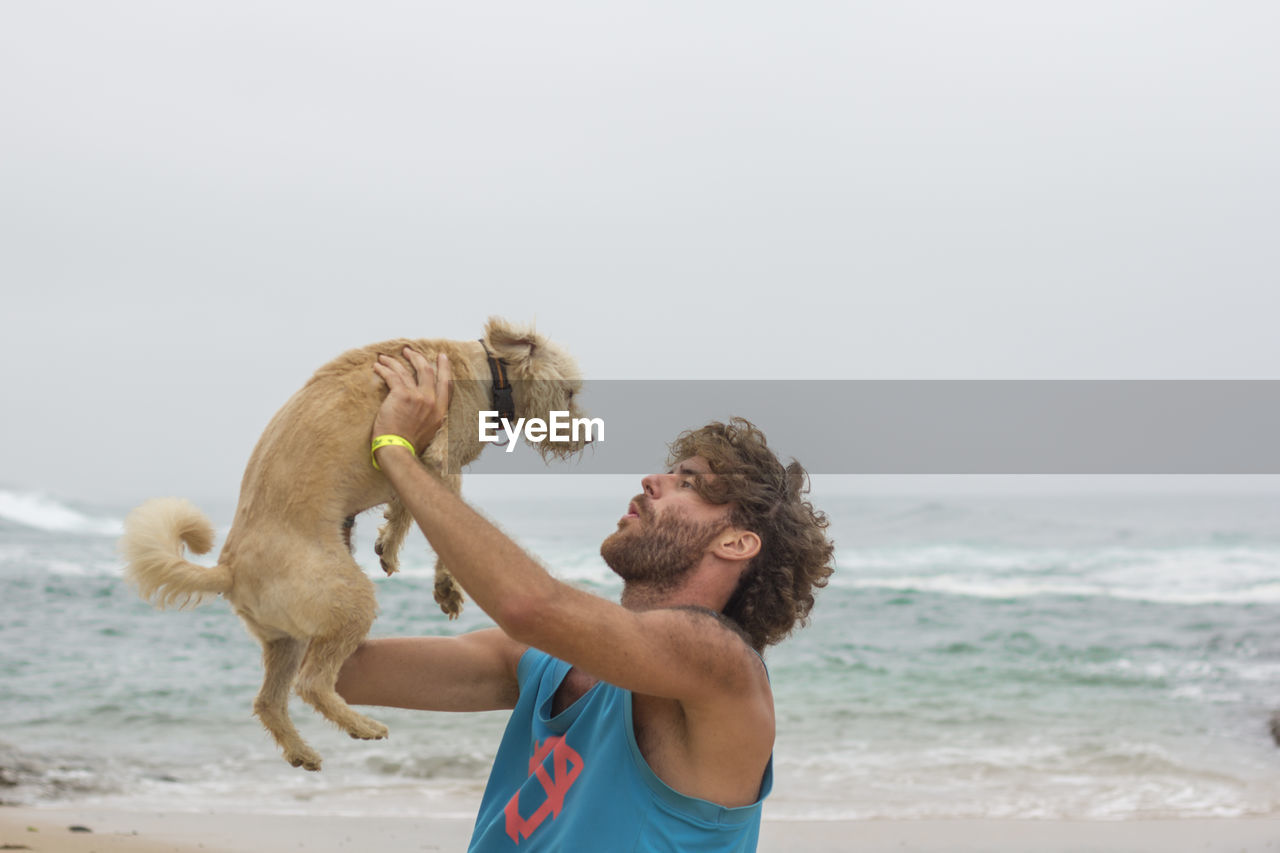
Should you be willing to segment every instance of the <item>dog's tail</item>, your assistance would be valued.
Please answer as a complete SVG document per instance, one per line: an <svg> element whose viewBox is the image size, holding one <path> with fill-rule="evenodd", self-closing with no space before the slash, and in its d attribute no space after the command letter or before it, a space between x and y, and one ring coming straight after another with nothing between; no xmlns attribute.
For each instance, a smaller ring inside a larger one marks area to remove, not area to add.
<svg viewBox="0 0 1280 853"><path fill-rule="evenodd" d="M149 500L131 512L125 521L125 531L119 545L126 562L125 579L138 588L139 595L161 608L174 606L184 608L198 604L208 595L228 592L232 587L231 567L224 565L205 567L188 561L183 557L184 545L197 555L207 553L213 545L214 529L209 519L189 501L177 497Z"/></svg>

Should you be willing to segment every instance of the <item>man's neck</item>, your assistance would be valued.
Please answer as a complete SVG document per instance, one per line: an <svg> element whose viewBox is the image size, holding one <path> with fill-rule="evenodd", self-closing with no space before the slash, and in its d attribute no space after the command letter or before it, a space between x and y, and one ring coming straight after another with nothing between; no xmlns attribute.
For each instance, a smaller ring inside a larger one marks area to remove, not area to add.
<svg viewBox="0 0 1280 853"><path fill-rule="evenodd" d="M625 585L619 602L622 606L633 611L641 611L657 609L676 605L670 590L664 591L648 585L630 583Z"/></svg>
<svg viewBox="0 0 1280 853"><path fill-rule="evenodd" d="M680 607L698 607L720 612L725 602L718 601L696 582L696 579L692 573L675 586L646 584L632 582L625 584L619 603L628 610L639 611Z"/></svg>
<svg viewBox="0 0 1280 853"><path fill-rule="evenodd" d="M740 571L731 576L724 571L724 564L709 556L704 556L703 562L685 573L673 582L657 583L634 580L625 581L620 603L623 607L635 611L680 607L697 607L721 613L731 597L740 576Z"/></svg>

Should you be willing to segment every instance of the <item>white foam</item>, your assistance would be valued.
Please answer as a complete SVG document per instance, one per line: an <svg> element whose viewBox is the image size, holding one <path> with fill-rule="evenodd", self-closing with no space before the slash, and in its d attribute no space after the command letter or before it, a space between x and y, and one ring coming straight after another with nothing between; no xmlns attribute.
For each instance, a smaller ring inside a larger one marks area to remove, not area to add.
<svg viewBox="0 0 1280 853"><path fill-rule="evenodd" d="M44 563L43 568L48 574L66 577L102 577L121 576L123 572L123 567L117 563L100 560L93 560L85 562L76 562L58 559L51 559Z"/></svg>
<svg viewBox="0 0 1280 853"><path fill-rule="evenodd" d="M778 793L772 801L774 819L931 819L990 818L1115 820L1140 818L1239 817L1255 814L1276 814L1280 791L1270 773L1233 772L1201 766L1156 743L1112 743L1085 750L1034 740L1005 744L977 741L965 744L875 745L871 748L805 754L783 748L775 758Z"/></svg>

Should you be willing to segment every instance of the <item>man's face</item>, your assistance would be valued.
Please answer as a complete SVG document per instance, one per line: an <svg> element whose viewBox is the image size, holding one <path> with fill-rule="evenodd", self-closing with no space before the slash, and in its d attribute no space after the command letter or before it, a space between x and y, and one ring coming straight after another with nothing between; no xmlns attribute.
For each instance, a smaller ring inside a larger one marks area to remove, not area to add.
<svg viewBox="0 0 1280 853"><path fill-rule="evenodd" d="M641 481L645 491L632 500L616 531L603 541L600 553L609 567L627 583L651 584L661 589L674 587L697 566L728 523L728 508L706 502L694 487L694 477L713 477L705 459L694 457L678 464L666 474L649 475Z"/></svg>

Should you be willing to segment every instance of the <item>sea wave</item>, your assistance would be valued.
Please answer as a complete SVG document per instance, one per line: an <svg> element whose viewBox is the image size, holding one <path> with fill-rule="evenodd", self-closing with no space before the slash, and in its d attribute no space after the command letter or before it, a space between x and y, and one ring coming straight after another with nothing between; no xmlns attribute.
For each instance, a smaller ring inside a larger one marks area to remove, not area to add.
<svg viewBox="0 0 1280 853"><path fill-rule="evenodd" d="M60 500L41 493L9 490L0 490L0 520L43 531L106 536L119 536L123 531L122 519L87 514Z"/></svg>
<svg viewBox="0 0 1280 853"><path fill-rule="evenodd" d="M861 577L844 580L840 585L848 588L881 589L909 592L935 593L978 598L1008 600L1044 596L1087 597L1110 598L1168 604L1280 604L1280 582L1261 583L1234 589L1215 588L1211 587L1212 578L1198 588L1189 584L1162 588L1147 586L1127 586L1102 583L1068 582L1053 579L1018 577L1004 578L957 575Z"/></svg>
<svg viewBox="0 0 1280 853"><path fill-rule="evenodd" d="M985 548L957 545L929 545L916 547L864 549L839 556L832 585L852 589L887 589L995 599L1019 599L1040 596L1100 597L1173 604L1280 604L1280 549L1254 546L1159 548L1120 547L1069 549L1015 548Z"/></svg>

